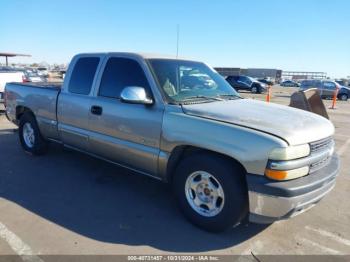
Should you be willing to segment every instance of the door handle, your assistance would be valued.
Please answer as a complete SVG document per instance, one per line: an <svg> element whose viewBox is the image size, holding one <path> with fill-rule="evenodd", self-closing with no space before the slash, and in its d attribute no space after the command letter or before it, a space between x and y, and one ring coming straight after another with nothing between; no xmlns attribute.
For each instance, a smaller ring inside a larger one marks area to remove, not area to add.
<svg viewBox="0 0 350 262"><path fill-rule="evenodd" d="M91 113L97 115L102 115L102 111L103 111L102 107L94 105L91 107Z"/></svg>

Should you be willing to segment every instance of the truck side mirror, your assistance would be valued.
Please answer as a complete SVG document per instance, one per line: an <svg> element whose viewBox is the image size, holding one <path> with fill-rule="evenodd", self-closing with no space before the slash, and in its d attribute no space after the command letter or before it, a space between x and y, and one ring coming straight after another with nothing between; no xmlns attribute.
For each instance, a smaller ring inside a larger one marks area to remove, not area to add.
<svg viewBox="0 0 350 262"><path fill-rule="evenodd" d="M147 94L145 88L136 86L128 86L123 89L120 96L122 102L129 103L138 104L142 104L149 105L153 104L153 100L147 96Z"/></svg>

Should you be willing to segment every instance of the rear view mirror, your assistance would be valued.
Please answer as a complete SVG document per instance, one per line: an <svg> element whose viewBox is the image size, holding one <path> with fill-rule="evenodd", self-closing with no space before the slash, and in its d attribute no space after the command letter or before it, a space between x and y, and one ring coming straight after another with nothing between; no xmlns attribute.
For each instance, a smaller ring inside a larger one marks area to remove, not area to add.
<svg viewBox="0 0 350 262"><path fill-rule="evenodd" d="M122 101L126 103L141 104L143 104L148 105L153 104L153 100L150 98L148 98L145 88L136 86L128 86L130 87L125 87L122 91L120 96L121 100Z"/></svg>

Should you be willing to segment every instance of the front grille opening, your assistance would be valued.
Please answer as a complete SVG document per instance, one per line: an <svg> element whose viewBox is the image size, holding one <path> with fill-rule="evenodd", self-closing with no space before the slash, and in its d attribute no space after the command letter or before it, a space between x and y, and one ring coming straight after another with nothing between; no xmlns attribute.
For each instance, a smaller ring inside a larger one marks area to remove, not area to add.
<svg viewBox="0 0 350 262"><path fill-rule="evenodd" d="M327 149L332 146L333 142L333 141L332 137L330 137L317 141L310 143L311 154L312 153L322 151Z"/></svg>
<svg viewBox="0 0 350 262"><path fill-rule="evenodd" d="M333 146L334 148L334 141L332 137L330 137L310 143L311 154L316 153L324 152L326 151L330 151ZM328 156L310 165L310 169L309 173L312 173L323 168L324 167L331 161L331 157L329 154Z"/></svg>

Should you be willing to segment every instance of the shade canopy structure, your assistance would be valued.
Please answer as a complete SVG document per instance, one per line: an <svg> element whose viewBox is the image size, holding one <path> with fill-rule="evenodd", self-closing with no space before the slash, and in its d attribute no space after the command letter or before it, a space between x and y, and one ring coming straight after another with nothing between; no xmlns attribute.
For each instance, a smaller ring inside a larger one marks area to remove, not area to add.
<svg viewBox="0 0 350 262"><path fill-rule="evenodd" d="M4 52L0 52L0 57L5 57L6 61L6 66L8 66L8 57L14 57L18 56L27 57L31 57L31 55L25 54L9 53Z"/></svg>

